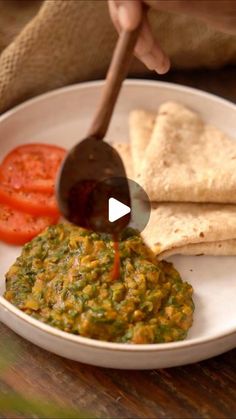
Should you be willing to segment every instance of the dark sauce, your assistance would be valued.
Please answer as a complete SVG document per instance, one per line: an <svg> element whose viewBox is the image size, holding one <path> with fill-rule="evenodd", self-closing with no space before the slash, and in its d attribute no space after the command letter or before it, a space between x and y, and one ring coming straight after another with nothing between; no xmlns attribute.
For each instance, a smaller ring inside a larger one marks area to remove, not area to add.
<svg viewBox="0 0 236 419"><path fill-rule="evenodd" d="M89 198L93 189L94 189L97 183L95 180L85 179L76 183L70 190L68 201L68 207L69 213L67 218L74 224L87 229L90 229L90 225L91 211L89 203Z"/></svg>
<svg viewBox="0 0 236 419"><path fill-rule="evenodd" d="M112 280L117 280L120 275L120 265L119 242L120 232L126 228L130 219L130 213L113 223L109 222L108 211L108 202L110 197L114 196L119 200L124 202L130 204L127 198L127 191L118 185L114 185L107 182L96 182L98 181L88 179L77 183L71 188L68 201L69 215L69 219L75 224L90 230L111 234L114 241L114 265L111 272Z"/></svg>

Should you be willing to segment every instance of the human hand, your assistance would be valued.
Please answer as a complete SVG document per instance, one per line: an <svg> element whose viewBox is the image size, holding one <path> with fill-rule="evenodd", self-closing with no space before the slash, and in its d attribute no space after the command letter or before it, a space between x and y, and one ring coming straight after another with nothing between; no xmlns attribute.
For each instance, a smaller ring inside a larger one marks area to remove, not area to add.
<svg viewBox="0 0 236 419"><path fill-rule="evenodd" d="M143 6L144 1L140 0L108 0L110 15L114 25L119 33L122 29L130 31L135 29L140 23L142 20L142 25L139 37L135 49L135 55L151 70L155 70L160 74L166 73L170 67L170 62L168 57L162 49L158 42L154 37Z"/></svg>
<svg viewBox="0 0 236 419"><path fill-rule="evenodd" d="M166 11L180 13L200 19L213 28L227 33L236 34L236 0L178 0L108 0L110 15L113 22L118 32L122 29L129 30L134 30L143 19L141 32L135 50L135 55L151 70L155 70L160 74L166 73L170 67L170 62L168 57L155 38L143 9L143 5L149 6L157 11Z"/></svg>

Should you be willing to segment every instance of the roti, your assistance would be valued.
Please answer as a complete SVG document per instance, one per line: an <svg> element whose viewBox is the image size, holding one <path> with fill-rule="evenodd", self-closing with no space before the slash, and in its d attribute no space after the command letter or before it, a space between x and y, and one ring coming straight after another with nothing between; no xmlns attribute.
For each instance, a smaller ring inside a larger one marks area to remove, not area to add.
<svg viewBox="0 0 236 419"><path fill-rule="evenodd" d="M143 157L147 147L150 141L150 137L154 127L156 117L156 113L150 112L143 110L135 110L130 113L129 119L130 133L132 160L132 162L135 176L139 174L140 168L140 162L142 162Z"/></svg>
<svg viewBox="0 0 236 419"><path fill-rule="evenodd" d="M215 127L206 124L197 113L178 103L168 102L161 105L152 131L149 125L149 135L150 141L146 147L146 151L139 160L135 159L135 167L140 167L136 178L140 184L146 191L151 201L182 202L236 203L236 143ZM132 140L132 148L134 157L136 145L134 136L138 145L140 143L139 134L142 130L139 125L144 124L142 118L138 119L138 114L133 114L130 125L130 136ZM145 144L148 132L145 128ZM147 119L151 119L151 113Z"/></svg>
<svg viewBox="0 0 236 419"><path fill-rule="evenodd" d="M149 245L156 255L164 256L177 253L194 255L204 253L210 255L220 255L236 254L236 223L236 205L205 204L183 203L153 203L149 222L142 235L146 243ZM225 243L228 239L230 243ZM223 247L221 242L225 242Z"/></svg>
<svg viewBox="0 0 236 419"><path fill-rule="evenodd" d="M174 254L197 255L236 255L236 205L184 203L163 203L153 202L152 207L151 214L149 222L142 234L145 241L154 252L160 259L165 258ZM132 160L131 148L130 144L114 144L115 148L119 151L125 165L128 174L131 179L135 177ZM142 118L136 118L136 124L142 124ZM135 132L143 132L139 128ZM133 120L130 126L133 130ZM132 147L135 147L134 142L132 142ZM151 114L149 119L153 118ZM147 137L144 141L147 143Z"/></svg>

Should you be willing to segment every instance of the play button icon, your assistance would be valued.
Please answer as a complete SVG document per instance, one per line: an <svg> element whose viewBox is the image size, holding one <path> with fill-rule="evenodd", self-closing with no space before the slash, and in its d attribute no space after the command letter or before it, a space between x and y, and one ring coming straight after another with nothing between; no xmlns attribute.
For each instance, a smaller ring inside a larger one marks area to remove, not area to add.
<svg viewBox="0 0 236 419"><path fill-rule="evenodd" d="M126 227L131 227L141 233L146 226L150 216L150 202L146 193L140 185L131 179L120 177L114 177L112 178L105 179L101 182L96 183L89 194L86 207L86 219L89 221L86 227L96 232L107 233L114 235L121 233Z"/></svg>
<svg viewBox="0 0 236 419"><path fill-rule="evenodd" d="M89 180L84 180L81 184L76 186L75 195L72 199L74 219L69 219L75 224L98 233L106 233L114 235L119 235L126 227L131 227L141 233L147 225L150 215L151 206L147 194L139 184L132 180L125 177L110 177L98 182Z"/></svg>
<svg viewBox="0 0 236 419"><path fill-rule="evenodd" d="M109 197L108 212L108 218L110 222L114 222L123 217L131 212L131 208L116 199L112 197L110 199Z"/></svg>

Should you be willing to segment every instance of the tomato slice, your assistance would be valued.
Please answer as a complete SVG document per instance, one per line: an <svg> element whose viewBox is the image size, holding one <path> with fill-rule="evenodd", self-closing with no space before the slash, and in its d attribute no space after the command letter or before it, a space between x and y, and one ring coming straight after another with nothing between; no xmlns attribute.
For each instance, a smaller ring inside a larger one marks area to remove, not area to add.
<svg viewBox="0 0 236 419"><path fill-rule="evenodd" d="M10 244L21 245L25 244L32 239L41 232L48 226L57 222L59 218L51 217L36 217L29 214L18 211L11 208L5 205L0 204L0 240L1 240Z"/></svg>
<svg viewBox="0 0 236 419"><path fill-rule="evenodd" d="M26 212L32 215L39 216L46 216L59 217L59 211L57 205L56 199L54 194L48 194L37 192L32 192L20 191L22 190L17 191L2 183L0 183L0 204L4 204L21 211Z"/></svg>
<svg viewBox="0 0 236 419"><path fill-rule="evenodd" d="M52 193L55 187L55 180L57 172L66 152L63 148L52 145L37 143L22 145L12 150L4 159L1 165L0 171L2 180L14 189L28 191Z"/></svg>

